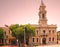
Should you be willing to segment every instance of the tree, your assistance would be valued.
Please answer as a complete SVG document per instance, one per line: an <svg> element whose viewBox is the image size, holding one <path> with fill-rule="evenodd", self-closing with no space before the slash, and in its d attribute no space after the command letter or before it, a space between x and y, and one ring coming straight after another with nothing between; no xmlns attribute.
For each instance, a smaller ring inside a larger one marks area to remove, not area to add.
<svg viewBox="0 0 60 47"><path fill-rule="evenodd" d="M0 42L1 40L3 44L4 35L4 31L1 27L0 29Z"/></svg>
<svg viewBox="0 0 60 47"><path fill-rule="evenodd" d="M19 24L14 24L8 27L11 31L13 33L11 35L17 39L15 41L19 40L18 39L19 33L20 33L18 28L19 26ZM13 41L13 40L12 39L12 41Z"/></svg>
<svg viewBox="0 0 60 47"><path fill-rule="evenodd" d="M29 38L33 36L35 36L35 27L34 27L29 24L27 24L26 26L25 24L25 28L26 38L27 42L26 40L27 45L29 42Z"/></svg>
<svg viewBox="0 0 60 47"><path fill-rule="evenodd" d="M16 39L17 39L19 35L20 35L23 30L21 27L20 28L18 24L13 24L15 25L12 25L9 27L12 32L12 36L16 37Z"/></svg>
<svg viewBox="0 0 60 47"><path fill-rule="evenodd" d="M8 28L10 28L12 32L12 36L16 37L16 39L17 39L22 43L24 43L23 39L24 41L24 28L25 30L26 40L30 41L29 40L29 37L31 37L35 35L35 27L31 26L30 24L22 25L18 26L20 25L14 24L16 25L12 25ZM27 42L27 44L28 44L28 43Z"/></svg>
<svg viewBox="0 0 60 47"><path fill-rule="evenodd" d="M0 28L0 39L3 39L4 37L4 32L2 28Z"/></svg>

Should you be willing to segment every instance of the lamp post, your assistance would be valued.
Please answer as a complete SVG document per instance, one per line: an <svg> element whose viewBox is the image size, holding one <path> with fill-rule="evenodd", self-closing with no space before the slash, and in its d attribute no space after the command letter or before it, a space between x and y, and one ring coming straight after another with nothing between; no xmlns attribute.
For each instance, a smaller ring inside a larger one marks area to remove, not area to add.
<svg viewBox="0 0 60 47"><path fill-rule="evenodd" d="M58 31L57 33L57 45L58 43Z"/></svg>
<svg viewBox="0 0 60 47"><path fill-rule="evenodd" d="M26 32L25 34L26 27L24 27L24 44L26 44Z"/></svg>
<svg viewBox="0 0 60 47"><path fill-rule="evenodd" d="M17 37L16 40L17 38L16 42L17 40L17 46L19 46L18 40L19 42L18 38L18 34L16 37Z"/></svg>
<svg viewBox="0 0 60 47"><path fill-rule="evenodd" d="M18 38L17 40L17 47L18 45Z"/></svg>
<svg viewBox="0 0 60 47"><path fill-rule="evenodd" d="M6 39L5 31L4 33L4 46L5 44L5 37Z"/></svg>

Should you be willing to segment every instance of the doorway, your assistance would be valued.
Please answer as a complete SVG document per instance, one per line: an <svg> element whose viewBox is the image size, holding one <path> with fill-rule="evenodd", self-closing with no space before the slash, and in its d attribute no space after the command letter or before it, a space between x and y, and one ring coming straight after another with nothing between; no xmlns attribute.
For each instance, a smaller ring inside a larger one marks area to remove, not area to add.
<svg viewBox="0 0 60 47"><path fill-rule="evenodd" d="M46 44L46 38L43 38L42 40L42 44Z"/></svg>

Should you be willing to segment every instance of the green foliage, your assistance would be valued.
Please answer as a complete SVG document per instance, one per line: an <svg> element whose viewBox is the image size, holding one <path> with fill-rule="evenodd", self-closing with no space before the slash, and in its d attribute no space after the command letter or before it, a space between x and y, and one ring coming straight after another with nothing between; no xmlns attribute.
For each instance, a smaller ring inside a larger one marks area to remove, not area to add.
<svg viewBox="0 0 60 47"><path fill-rule="evenodd" d="M28 34L28 37L35 36L35 27L34 27L29 24L25 25L25 27L26 37Z"/></svg>
<svg viewBox="0 0 60 47"><path fill-rule="evenodd" d="M4 37L4 32L2 28L0 28L0 39L3 39Z"/></svg>
<svg viewBox="0 0 60 47"><path fill-rule="evenodd" d="M10 30L14 31L13 30L19 27L19 24L14 24L9 27L10 29Z"/></svg>
<svg viewBox="0 0 60 47"><path fill-rule="evenodd" d="M16 39L18 39L22 42L23 42L24 36L24 32L25 30L26 38L26 39L30 39L28 38L31 37L35 35L35 27L31 26L30 24L22 25L18 26L20 25L17 24L13 25L12 25L8 28L10 28L12 32L12 36L16 37Z"/></svg>

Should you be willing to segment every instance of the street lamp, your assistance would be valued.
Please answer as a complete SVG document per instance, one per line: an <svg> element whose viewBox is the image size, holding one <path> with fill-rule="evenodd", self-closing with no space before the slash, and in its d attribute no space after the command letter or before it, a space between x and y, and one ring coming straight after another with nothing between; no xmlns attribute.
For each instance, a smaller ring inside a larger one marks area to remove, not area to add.
<svg viewBox="0 0 60 47"><path fill-rule="evenodd" d="M25 46L26 44L26 35L25 30L26 32L26 27L24 25L24 47L27 47Z"/></svg>
<svg viewBox="0 0 60 47"><path fill-rule="evenodd" d="M6 36L4 31L4 33L4 44L5 46L5 42Z"/></svg>
<svg viewBox="0 0 60 47"><path fill-rule="evenodd" d="M17 47L18 45L18 38L17 40Z"/></svg>
<svg viewBox="0 0 60 47"><path fill-rule="evenodd" d="M25 34L26 27L24 27L24 44L26 44L26 32Z"/></svg>
<svg viewBox="0 0 60 47"><path fill-rule="evenodd" d="M57 45L58 43L58 31L57 33Z"/></svg>

